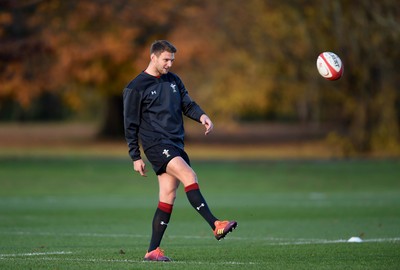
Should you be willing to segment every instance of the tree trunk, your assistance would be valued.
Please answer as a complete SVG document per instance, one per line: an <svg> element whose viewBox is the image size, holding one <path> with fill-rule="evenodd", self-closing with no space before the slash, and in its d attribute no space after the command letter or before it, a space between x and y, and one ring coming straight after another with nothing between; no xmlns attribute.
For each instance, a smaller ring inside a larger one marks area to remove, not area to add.
<svg viewBox="0 0 400 270"><path fill-rule="evenodd" d="M123 101L121 95L115 95L106 97L106 109L103 122L99 133L99 137L105 139L120 139L124 138L124 133L123 110Z"/></svg>

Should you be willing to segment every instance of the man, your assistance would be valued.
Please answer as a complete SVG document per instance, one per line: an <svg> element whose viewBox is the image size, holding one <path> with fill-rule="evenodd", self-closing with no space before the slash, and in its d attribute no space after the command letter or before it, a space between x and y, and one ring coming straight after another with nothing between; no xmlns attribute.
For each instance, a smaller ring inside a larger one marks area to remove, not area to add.
<svg viewBox="0 0 400 270"><path fill-rule="evenodd" d="M171 261L159 247L170 218L179 184L183 184L189 202L208 223L212 229L217 240L222 239L237 226L237 221L220 221L212 214L200 191L196 174L190 166L190 160L184 149L184 138L183 115L203 124L205 128L205 136L213 130L213 123L200 107L190 98L186 89L179 77L169 71L174 61L174 56L177 50L172 44L165 40L158 40L152 44L150 52L150 62L147 68L126 86L123 93L124 103L124 114L125 136L128 144L130 157L132 158L134 170L142 176L146 176L145 162L142 160L138 142L140 138L143 149L154 170L158 177L159 187L159 202L152 223L152 233L150 245L144 259L148 261Z"/></svg>

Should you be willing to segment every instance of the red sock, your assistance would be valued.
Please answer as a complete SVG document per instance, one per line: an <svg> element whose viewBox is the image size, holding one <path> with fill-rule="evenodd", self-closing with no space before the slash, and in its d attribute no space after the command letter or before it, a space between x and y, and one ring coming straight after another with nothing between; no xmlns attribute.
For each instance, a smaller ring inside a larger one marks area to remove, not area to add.
<svg viewBox="0 0 400 270"><path fill-rule="evenodd" d="M198 183L194 183L185 187L185 191L186 193L193 190L199 190L199 186Z"/></svg>
<svg viewBox="0 0 400 270"><path fill-rule="evenodd" d="M167 203L161 202L158 203L158 208L163 211L170 214L172 213L173 205Z"/></svg>

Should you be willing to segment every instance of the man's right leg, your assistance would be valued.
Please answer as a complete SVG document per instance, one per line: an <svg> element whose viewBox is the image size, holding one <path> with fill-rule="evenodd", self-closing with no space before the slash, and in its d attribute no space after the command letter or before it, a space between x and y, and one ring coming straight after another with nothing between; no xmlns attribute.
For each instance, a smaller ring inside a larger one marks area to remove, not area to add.
<svg viewBox="0 0 400 270"><path fill-rule="evenodd" d="M150 252L154 250L159 247L163 236L166 229L168 225L172 211L173 206L172 204L164 203L160 201L157 208L153 218L152 225L152 235L148 252Z"/></svg>
<svg viewBox="0 0 400 270"><path fill-rule="evenodd" d="M154 216L152 224L152 235L149 248L147 253L145 256L145 260L156 261L170 261L169 258L164 256L163 251L159 249L164 233L168 225L172 211L174 202L176 197L176 191L179 185L179 181L175 178L165 173L158 176L159 184L159 203Z"/></svg>

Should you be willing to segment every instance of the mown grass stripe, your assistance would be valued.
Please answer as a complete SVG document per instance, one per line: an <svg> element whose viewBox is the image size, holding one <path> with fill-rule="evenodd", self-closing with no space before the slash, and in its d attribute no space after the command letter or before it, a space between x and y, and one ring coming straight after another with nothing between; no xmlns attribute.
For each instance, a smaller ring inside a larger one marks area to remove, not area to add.
<svg viewBox="0 0 400 270"><path fill-rule="evenodd" d="M316 239L298 238L294 239L286 238L262 237L253 238L251 237L245 237L229 236L229 238L224 240L254 241L270 241L270 243L265 243L268 245L297 245L320 244L348 243L348 240L344 239ZM120 234L112 234L90 233L61 233L39 232L4 232L4 231L0 233L1 234L27 235L50 236L72 237L70 236L82 237L105 238L149 238L149 235ZM363 242L375 243L382 242L396 242L400 241L400 237L393 237L389 238L383 238L367 239L363 239ZM167 238L190 239L208 239L209 237L202 236L176 235L168 235ZM35 254L40 254L38 253L32 253Z"/></svg>

